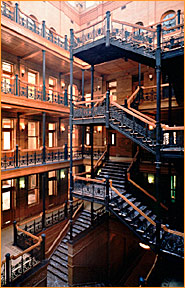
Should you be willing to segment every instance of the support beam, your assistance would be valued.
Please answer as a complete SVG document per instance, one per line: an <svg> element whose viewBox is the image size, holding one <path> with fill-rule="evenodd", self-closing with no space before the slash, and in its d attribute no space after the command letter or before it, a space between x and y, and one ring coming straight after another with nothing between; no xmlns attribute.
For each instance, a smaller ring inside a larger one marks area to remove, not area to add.
<svg viewBox="0 0 185 288"><path fill-rule="evenodd" d="M73 238L73 217L72 219L73 213L73 198L72 194L73 188L73 177L72 173L73 163L73 158L72 141L73 123L72 124L73 114L73 105L72 101L73 97L73 40L74 38L73 29L70 29L70 115L69 119L70 133L70 197L69 201L70 205L70 240L74 239Z"/></svg>
<svg viewBox="0 0 185 288"><path fill-rule="evenodd" d="M43 112L42 115L42 124L43 128L42 130L42 134L43 144L42 142L43 150L43 164L47 163L46 162L46 158L45 160L46 156L46 148L45 141L46 127L46 112Z"/></svg>
<svg viewBox="0 0 185 288"><path fill-rule="evenodd" d="M45 82L45 67L46 69L45 64L45 50L42 50L43 62L43 101L47 100L46 99L46 95Z"/></svg>
<svg viewBox="0 0 185 288"><path fill-rule="evenodd" d="M157 25L157 40L156 59L156 76L157 84L156 82L157 88L157 101L156 122L156 171L156 186L157 210L156 231L156 244L157 252L159 252L160 248L160 231L161 227L160 210L160 197L161 199L160 190L160 177L161 157L160 149L161 145L161 122L160 124L161 116L161 24Z"/></svg>
<svg viewBox="0 0 185 288"><path fill-rule="evenodd" d="M42 213L43 211L42 220L42 229L45 229L45 201L46 185L46 174L45 172L42 176L42 199L43 209Z"/></svg>
<svg viewBox="0 0 185 288"><path fill-rule="evenodd" d="M85 127L83 124L82 129L82 159L84 159L84 151L85 137ZM83 68L82 70L82 101L84 101L85 100L84 95L84 74L85 70Z"/></svg>

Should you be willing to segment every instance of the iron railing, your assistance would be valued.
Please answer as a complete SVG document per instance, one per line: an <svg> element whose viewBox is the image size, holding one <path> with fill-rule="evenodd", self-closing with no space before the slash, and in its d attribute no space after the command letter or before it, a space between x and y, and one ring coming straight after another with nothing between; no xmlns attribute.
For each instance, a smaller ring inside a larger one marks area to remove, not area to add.
<svg viewBox="0 0 185 288"><path fill-rule="evenodd" d="M58 34L54 31L50 29L46 26L45 22L43 19L42 23L38 22L37 20L30 16L29 16L22 11L21 11L17 2L14 6L4 1L2 1L1 4L1 11L2 15L8 18L22 26L36 34L44 38L62 48L66 50L70 49L69 48L69 43L66 34L64 37Z"/></svg>
<svg viewBox="0 0 185 288"><path fill-rule="evenodd" d="M60 104L67 106L68 106L68 98L67 89L61 92L53 90L45 89L45 98L44 100L43 93L43 87L38 85L34 85L19 79L17 73L16 75L10 78L3 75L1 81L1 91L5 94L9 94L17 96L25 97L28 99L38 100L51 103Z"/></svg>

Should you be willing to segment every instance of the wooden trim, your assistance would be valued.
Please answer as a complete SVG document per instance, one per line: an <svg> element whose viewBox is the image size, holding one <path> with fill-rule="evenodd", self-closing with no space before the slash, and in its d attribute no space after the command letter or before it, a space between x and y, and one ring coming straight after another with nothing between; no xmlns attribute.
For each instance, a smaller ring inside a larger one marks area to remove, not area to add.
<svg viewBox="0 0 185 288"><path fill-rule="evenodd" d="M11 94L7 94L1 93L1 103L14 106L16 107L27 108L31 108L34 110L36 110L42 112L51 112L64 113L69 114L69 107L64 106L60 104L55 104L48 102L41 101L39 100L35 100L20 96L16 96Z"/></svg>
<svg viewBox="0 0 185 288"><path fill-rule="evenodd" d="M112 22L120 24L129 26L135 28L145 30L152 32L156 32L156 29L143 26L136 24L132 24L128 22L124 21L123 21L112 19ZM152 26L154 25L149 25Z"/></svg>

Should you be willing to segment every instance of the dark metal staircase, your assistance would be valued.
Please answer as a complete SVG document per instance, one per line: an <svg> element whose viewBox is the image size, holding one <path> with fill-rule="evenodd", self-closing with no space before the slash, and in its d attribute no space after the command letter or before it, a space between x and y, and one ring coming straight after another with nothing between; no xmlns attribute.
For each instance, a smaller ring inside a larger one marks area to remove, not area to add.
<svg viewBox="0 0 185 288"><path fill-rule="evenodd" d="M82 178L76 181L74 187L74 196L80 198L92 201L104 203L109 211L111 212L132 231L137 235L141 242L148 245L155 250L156 246L156 220L157 216L155 210L155 203L148 199L146 195L139 195L143 192L138 193L137 189L130 189L127 184L126 180L128 163L115 162L111 161L107 161L98 171L94 182L83 181ZM166 218L165 216L162 222L166 224L161 226L160 233L160 239L161 251L179 257L183 258L184 254L184 242L183 233L174 231L168 229L166 223ZM109 189L109 200L107 200L107 195L105 191L105 178L112 180L112 184ZM164 216L166 215L164 211ZM114 191L118 191L118 193Z"/></svg>
<svg viewBox="0 0 185 288"><path fill-rule="evenodd" d="M68 232L52 255L48 266L47 277L47 286L50 287L68 287L68 242L70 238L70 233ZM88 210L83 210L79 217L76 219L73 225L73 238L74 238L82 232L89 228L91 225L91 214Z"/></svg>

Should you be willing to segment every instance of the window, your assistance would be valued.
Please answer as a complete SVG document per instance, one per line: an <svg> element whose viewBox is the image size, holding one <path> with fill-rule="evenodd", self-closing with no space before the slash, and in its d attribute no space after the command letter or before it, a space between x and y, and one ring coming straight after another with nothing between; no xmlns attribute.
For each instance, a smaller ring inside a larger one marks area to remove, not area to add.
<svg viewBox="0 0 185 288"><path fill-rule="evenodd" d="M55 100L55 95L54 90L56 90L56 88L57 80L54 78L50 77L49 80L49 97L48 101L54 102Z"/></svg>
<svg viewBox="0 0 185 288"><path fill-rule="evenodd" d="M150 184L154 184L155 180L154 174L148 174L148 183Z"/></svg>
<svg viewBox="0 0 185 288"><path fill-rule="evenodd" d="M89 146L90 146L90 127L86 127L86 145Z"/></svg>
<svg viewBox="0 0 185 288"><path fill-rule="evenodd" d="M49 144L48 146L51 148L51 147L55 147L57 145L56 140L56 123L48 123L48 134L49 140L48 138Z"/></svg>
<svg viewBox="0 0 185 288"><path fill-rule="evenodd" d="M136 28L135 27L134 35L138 36L143 34L144 30L139 28L140 29ZM136 24L140 26L144 26L143 23L144 22L137 22Z"/></svg>
<svg viewBox="0 0 185 288"><path fill-rule="evenodd" d="M28 122L28 149L37 149L39 146L39 122Z"/></svg>
<svg viewBox="0 0 185 288"><path fill-rule="evenodd" d="M117 81L111 81L107 83L107 86L109 87L107 87L110 92L110 100L113 101L117 101L117 97L116 93L117 87Z"/></svg>
<svg viewBox="0 0 185 288"><path fill-rule="evenodd" d="M7 62L4 62L3 60L2 65L2 92L7 94L8 93L12 93L13 85L12 87L13 82L12 84L13 69L13 65Z"/></svg>
<svg viewBox="0 0 185 288"><path fill-rule="evenodd" d="M2 181L2 199L1 197L2 205L2 211L10 210L11 208L11 194L13 186L13 180L11 179L6 180Z"/></svg>
<svg viewBox="0 0 185 288"><path fill-rule="evenodd" d="M2 119L2 150L11 150L13 145L12 142L13 144L13 120L11 119L4 119L6 118Z"/></svg>
<svg viewBox="0 0 185 288"><path fill-rule="evenodd" d="M36 95L36 90L35 92L36 87L35 87L37 83L37 73L32 72L28 72L28 84L29 82L28 89L28 98L35 99Z"/></svg>
<svg viewBox="0 0 185 288"><path fill-rule="evenodd" d="M48 192L49 196L56 195L57 195L57 182L56 171L50 171L48 174Z"/></svg>
<svg viewBox="0 0 185 288"><path fill-rule="evenodd" d="M111 133L111 141L110 141L112 146L115 146L116 144L116 133Z"/></svg>
<svg viewBox="0 0 185 288"><path fill-rule="evenodd" d="M39 187L38 182L38 175L35 174L33 175L28 176L28 205L38 204L39 202L39 192L38 185Z"/></svg>
<svg viewBox="0 0 185 288"><path fill-rule="evenodd" d="M176 25L176 22L175 11L171 10L166 12L162 15L161 20L162 22L163 20L162 26L163 28L167 28L167 29L172 27ZM172 30L168 31L163 31L163 35L164 34L174 31L175 30Z"/></svg>
<svg viewBox="0 0 185 288"><path fill-rule="evenodd" d="M176 175L172 175L174 176L171 176L171 202L174 203L175 203L176 197Z"/></svg>

